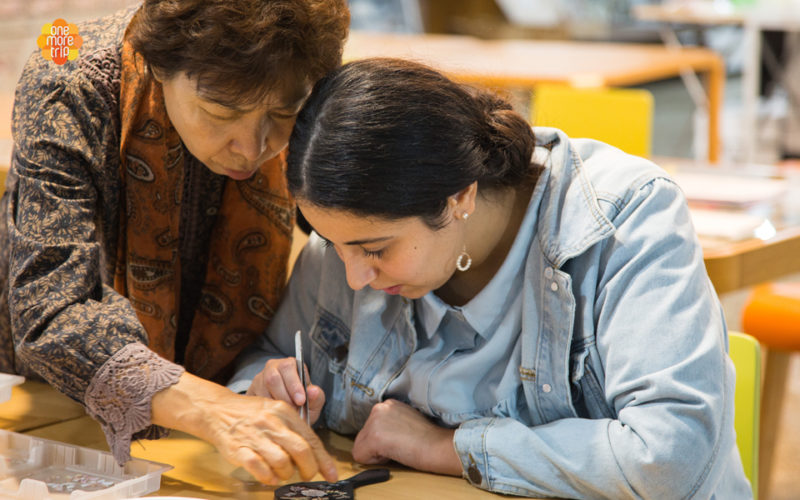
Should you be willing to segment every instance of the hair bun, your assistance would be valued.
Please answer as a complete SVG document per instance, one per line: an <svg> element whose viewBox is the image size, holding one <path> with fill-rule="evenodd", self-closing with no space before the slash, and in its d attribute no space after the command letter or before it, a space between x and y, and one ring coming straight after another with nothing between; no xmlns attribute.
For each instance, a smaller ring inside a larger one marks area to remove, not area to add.
<svg viewBox="0 0 800 500"><path fill-rule="evenodd" d="M515 111L509 102L498 95L488 91L476 89L473 96L479 109L483 110L484 134L480 141L484 148L487 156L486 163L487 171L499 179L522 179L530 173L529 165L533 150L533 133L531 127L520 114ZM518 170L517 175L509 173Z"/></svg>

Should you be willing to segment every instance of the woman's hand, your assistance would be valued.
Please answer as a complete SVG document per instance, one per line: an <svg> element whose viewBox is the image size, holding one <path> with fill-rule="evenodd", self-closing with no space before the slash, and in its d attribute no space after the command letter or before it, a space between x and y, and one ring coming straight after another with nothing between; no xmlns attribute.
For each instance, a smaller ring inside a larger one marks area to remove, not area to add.
<svg viewBox="0 0 800 500"><path fill-rule="evenodd" d="M318 420L325 402L325 396L323 390L318 386L309 384L304 392L297 370L296 358L269 359L262 371L254 377L247 394L284 401L297 407L303 405L307 396L309 403L309 411L310 421L312 425ZM306 367L306 380L311 380Z"/></svg>
<svg viewBox="0 0 800 500"><path fill-rule="evenodd" d="M377 404L373 407L365 424L356 437L352 451L353 456L356 461L367 464L377 464L393 460L415 469L444 474L460 476L462 472L462 466L453 444L455 430L437 426L417 410L399 401L390 399Z"/></svg>
<svg viewBox="0 0 800 500"><path fill-rule="evenodd" d="M245 469L260 482L273 485L290 477L296 468L305 481L320 472L327 481L335 481L337 477L336 465L314 432L299 416L295 408L284 401L236 394L226 388L185 372L178 383L156 394L152 401L152 423L186 432L209 442L215 446L226 460Z"/></svg>

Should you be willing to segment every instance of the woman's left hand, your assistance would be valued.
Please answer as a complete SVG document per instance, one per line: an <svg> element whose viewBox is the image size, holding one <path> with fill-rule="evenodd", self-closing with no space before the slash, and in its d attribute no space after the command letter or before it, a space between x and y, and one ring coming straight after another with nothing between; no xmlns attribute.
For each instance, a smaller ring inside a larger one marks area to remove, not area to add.
<svg viewBox="0 0 800 500"><path fill-rule="evenodd" d="M397 400L390 399L377 404L373 407L365 424L356 437L352 451L353 457L356 461L367 464L377 464L393 460L415 469L444 474L461 476L462 466L453 444L455 430L439 427L418 411L410 406Z"/></svg>

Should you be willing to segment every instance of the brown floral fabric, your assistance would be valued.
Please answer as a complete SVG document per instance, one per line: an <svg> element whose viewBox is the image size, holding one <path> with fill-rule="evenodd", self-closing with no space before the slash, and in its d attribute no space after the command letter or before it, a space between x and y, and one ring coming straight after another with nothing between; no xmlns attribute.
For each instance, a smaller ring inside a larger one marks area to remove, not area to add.
<svg viewBox="0 0 800 500"><path fill-rule="evenodd" d="M170 250L175 258L156 263L159 271L169 275L177 300L168 319L174 335L156 346L151 341L157 336L141 323L141 304L132 305L127 286L115 289L115 277L129 284L132 276L147 276L149 262L130 261L136 250L128 239L128 224L137 217L120 160L122 118L120 113L121 49L124 32L135 8L108 17L78 25L84 42L78 59L58 66L34 53L26 65L17 88L12 123L14 150L6 190L0 203L0 370L44 379L60 391L91 408L91 415L128 436L109 436L110 443L130 438L131 431L154 436L153 427L138 429L113 419L151 400L154 392L176 381L182 370L174 361L193 360L187 368L209 378L222 375L226 367L215 359L232 359L248 341L245 323L255 332L268 320L284 282L294 213L278 168L248 181L236 182L212 173L180 145L181 173L170 187L176 201L169 209L178 221L170 230ZM229 303L231 282L213 289L207 276L212 267L253 290L267 289L247 304L255 321L241 320L228 330L219 327L221 306ZM230 231L232 219L238 216L227 198L235 195L246 201L248 209L263 216L263 224L253 224L253 233L268 226L268 242ZM141 370L149 381L121 382L114 375L120 366ZM226 267L231 258L220 259L216 252L225 250L229 255L256 254L242 268ZM96 396L113 393L123 405L110 407ZM149 345L152 355L129 355ZM206 336L205 326L217 327L214 333ZM143 203L157 204L158 200L144 198Z"/></svg>
<svg viewBox="0 0 800 500"><path fill-rule="evenodd" d="M127 201L127 213L123 216L114 288L128 297L148 335L151 349L168 359L174 359L181 285L176 278L181 267L178 243L184 157L180 137L168 119L161 84L151 76L145 63L128 42L123 42L120 98L121 120L121 173ZM202 288L201 306L189 336L184 364L190 371L206 378L216 378L237 354L236 346L248 345L267 326L280 297L290 247L293 218L283 167L286 158L282 155L265 163L250 179L240 182L228 181L224 190L218 220L210 239L210 259Z"/></svg>

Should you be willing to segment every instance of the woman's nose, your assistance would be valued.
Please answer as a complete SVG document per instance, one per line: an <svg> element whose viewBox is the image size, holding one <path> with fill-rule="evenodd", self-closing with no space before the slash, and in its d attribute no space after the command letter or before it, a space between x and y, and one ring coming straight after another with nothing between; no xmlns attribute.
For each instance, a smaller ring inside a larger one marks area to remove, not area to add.
<svg viewBox="0 0 800 500"><path fill-rule="evenodd" d="M263 156L268 146L269 128L269 123L259 123L248 126L241 129L234 140L233 150L253 164Z"/></svg>
<svg viewBox="0 0 800 500"><path fill-rule="evenodd" d="M354 290L360 290L374 281L378 274L376 268L363 258L357 256L353 256L345 262L347 282L349 286Z"/></svg>

